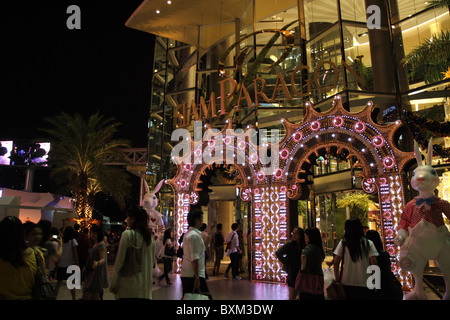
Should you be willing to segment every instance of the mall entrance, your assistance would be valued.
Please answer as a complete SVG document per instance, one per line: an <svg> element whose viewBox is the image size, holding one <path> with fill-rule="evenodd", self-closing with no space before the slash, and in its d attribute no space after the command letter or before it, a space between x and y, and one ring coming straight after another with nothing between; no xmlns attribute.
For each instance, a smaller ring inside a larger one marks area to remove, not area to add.
<svg viewBox="0 0 450 320"><path fill-rule="evenodd" d="M246 265L247 261L247 244L248 226L250 211L250 204L241 200L240 195L240 188L237 186L238 176L233 170L232 166L226 165L218 165L214 164L206 169L200 178L202 182L201 186L202 190L200 193L203 198L204 202L201 202L201 208L204 213L203 218L210 236L209 251L210 261L215 261L214 250L214 236L216 232L216 228L219 223L222 224L222 232L225 238L227 234L231 231L231 225L236 222L239 226L240 243L244 253L243 264ZM221 264L227 264L231 261L225 254ZM221 272L226 271L221 268Z"/></svg>
<svg viewBox="0 0 450 320"><path fill-rule="evenodd" d="M385 125L377 125L372 119L373 103L369 101L364 109L356 113L350 113L343 106L341 97L337 95L330 110L322 112L315 110L311 102L305 102L306 114L300 123L291 123L285 119L280 119L284 128L281 140L278 144L279 151L274 153L275 169L267 167L260 158L261 150L267 153L268 142L258 145L247 139L246 132L237 132L232 129L232 123L228 122L221 131L214 132L206 125L203 140L197 142L191 139L189 152L173 159L177 164L177 174L166 182L172 186L175 193L175 229L177 238L187 230L187 216L192 206L208 206L213 189L209 186L233 185L235 194L235 214L242 228L245 228L241 201L251 208L246 214L251 224L251 263L252 269L251 280L261 282L286 282L286 275L275 255L276 250L289 240L292 227L300 223L292 218L297 218L298 212L297 200L304 199L315 202L315 195L308 194L309 169L324 153L337 155L351 161L350 172L360 171L348 179L359 178L360 188L367 194L373 195L378 199L381 224L381 234L387 252L393 257L392 270L406 284L410 285L409 275L399 268L397 257L398 249L394 243L397 223L404 206L404 170L415 158L413 153L400 150L396 144L395 136L402 125L399 121ZM235 161L225 165L214 162L208 164L203 157L221 159L221 154L234 157ZM336 174L322 177L324 186L337 186L342 180L336 180ZM316 204L311 204L308 221L317 221ZM227 183L214 183L214 179L223 179ZM313 176L315 187L320 182ZM236 161L241 153L242 163ZM224 212L233 210L229 207Z"/></svg>

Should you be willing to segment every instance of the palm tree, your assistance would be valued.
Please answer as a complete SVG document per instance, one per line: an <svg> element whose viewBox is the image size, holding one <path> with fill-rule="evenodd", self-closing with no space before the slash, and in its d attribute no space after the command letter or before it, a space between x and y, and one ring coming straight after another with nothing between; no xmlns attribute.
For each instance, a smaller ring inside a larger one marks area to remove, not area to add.
<svg viewBox="0 0 450 320"><path fill-rule="evenodd" d="M435 8L450 7L450 0L433 0L429 1L427 8Z"/></svg>
<svg viewBox="0 0 450 320"><path fill-rule="evenodd" d="M80 220L88 221L92 219L95 195L100 192L112 195L121 208L125 207L125 202L128 196L131 185L126 174L122 171L106 164L123 160L119 149L129 147L129 143L125 140L114 138L120 124L113 119L106 119L97 113L91 116L86 120L79 114L70 115L63 112L45 120L51 126L42 130L51 136L52 148L50 152L50 164L52 168L50 176L63 194L75 191L76 212Z"/></svg>
<svg viewBox="0 0 450 320"><path fill-rule="evenodd" d="M440 32L442 34L433 34L431 39L426 40L418 47L409 53L405 58L405 64L409 65L413 78L415 74L423 76L425 83L430 83L442 80L442 74L449 69L450 63L450 34L448 30ZM446 8L450 9L450 0L430 0L428 4L427 8Z"/></svg>
<svg viewBox="0 0 450 320"><path fill-rule="evenodd" d="M410 66L414 73L420 74L423 73L425 82L430 83L442 80L442 73L448 69L450 65L450 30L440 32L440 34L433 34L431 38L426 40L419 46L409 53L405 58L405 63Z"/></svg>

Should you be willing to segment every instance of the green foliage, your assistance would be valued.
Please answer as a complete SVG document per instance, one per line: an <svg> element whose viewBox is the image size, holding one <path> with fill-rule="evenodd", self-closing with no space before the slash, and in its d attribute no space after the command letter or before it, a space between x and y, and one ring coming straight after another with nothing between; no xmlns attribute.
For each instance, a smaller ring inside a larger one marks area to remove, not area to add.
<svg viewBox="0 0 450 320"><path fill-rule="evenodd" d="M119 205L124 209L125 201L129 195L131 185L126 174L120 170L106 164L124 160L119 150L130 146L126 140L114 138L120 124L113 119L106 119L97 113L91 116L86 120L79 114L71 115L63 112L45 120L50 126L41 130L51 136L52 148L50 152L50 164L52 168L50 175L62 194L72 193L80 184L80 179L88 180L82 184L82 193L91 199L96 193L101 192L112 195Z"/></svg>
<svg viewBox="0 0 450 320"><path fill-rule="evenodd" d="M343 208L350 207L351 216L359 218L363 224L367 224L368 220L369 203L371 202L369 195L364 193L347 193L340 199L336 199L336 204L338 208Z"/></svg>
<svg viewBox="0 0 450 320"><path fill-rule="evenodd" d="M440 8L449 7L450 5L450 0L431 0L428 5L427 8Z"/></svg>
<svg viewBox="0 0 450 320"><path fill-rule="evenodd" d="M410 71L410 77L415 78L423 77L424 81L427 83L437 82L443 79L443 72L447 71L450 65L450 30L440 32L440 34L433 34L431 38L426 40L419 46L409 53L405 58L405 64Z"/></svg>
<svg viewBox="0 0 450 320"><path fill-rule="evenodd" d="M352 67L358 75L359 76L363 78L364 80L365 89L373 91L374 89L373 72L372 67L366 67L362 61L358 59L355 59L353 63ZM362 67L362 75L361 72L361 65Z"/></svg>

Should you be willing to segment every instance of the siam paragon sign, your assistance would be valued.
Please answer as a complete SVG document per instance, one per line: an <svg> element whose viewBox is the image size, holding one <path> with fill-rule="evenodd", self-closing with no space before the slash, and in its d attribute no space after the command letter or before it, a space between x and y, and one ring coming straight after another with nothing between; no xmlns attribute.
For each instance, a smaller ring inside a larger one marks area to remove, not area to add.
<svg viewBox="0 0 450 320"><path fill-rule="evenodd" d="M261 103L273 103L279 100L291 100L308 97L311 93L312 81L314 81L315 87L322 93L326 93L335 89L338 85L340 70L347 71L356 78L359 86L364 87L364 81L355 70L350 67L343 59L341 62L342 69L333 62L329 60L323 60L314 68L313 79L305 79L306 90L297 89L297 87L303 88L301 81L301 71L308 71L310 67L303 65L297 66L293 71L290 80L290 91L282 72L278 73L273 91L270 98L265 91L266 87L266 81L262 78L256 78L252 81L254 91L253 96L250 95L248 87L243 83L237 83L233 78L226 78L219 82L220 90L220 94L217 98L215 92L211 93L209 100L204 97L200 97L198 105L193 99L190 103L187 102L179 104L174 109L174 124L177 128L190 126L192 120L197 121L206 121L213 120L219 117L225 116L231 111L230 106L230 99L237 94L237 99L234 107L235 111L239 111L245 101L248 108L255 108L261 105ZM327 64L331 66L333 80L332 85L322 86L319 75L323 67Z"/></svg>

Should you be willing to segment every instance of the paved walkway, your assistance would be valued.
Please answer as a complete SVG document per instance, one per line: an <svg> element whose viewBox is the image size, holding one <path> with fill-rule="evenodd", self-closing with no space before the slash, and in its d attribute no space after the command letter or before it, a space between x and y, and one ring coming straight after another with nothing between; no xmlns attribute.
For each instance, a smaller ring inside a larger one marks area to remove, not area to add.
<svg viewBox="0 0 450 320"><path fill-rule="evenodd" d="M210 276L208 282L208 286L212 295L215 300L287 300L289 296L288 287L283 284L273 284L252 282L248 280L248 274L242 274L242 280L237 280L229 278L225 278L223 274L215 277ZM168 286L164 279L160 282L156 279L153 288L153 300L180 300L182 296L182 287L179 274L170 274L173 286ZM58 300L72 300L70 292L64 284L59 291ZM425 286L425 290L429 300L440 300L432 290ZM103 298L105 300L114 300L114 295L106 288ZM212 264L208 262L208 274L212 275ZM108 269L110 276L112 275L114 266L109 264ZM82 291L80 288L77 292L76 298L80 299L82 295ZM222 273L226 268L227 264L222 264L221 269ZM163 266L159 263L158 267L162 270Z"/></svg>

